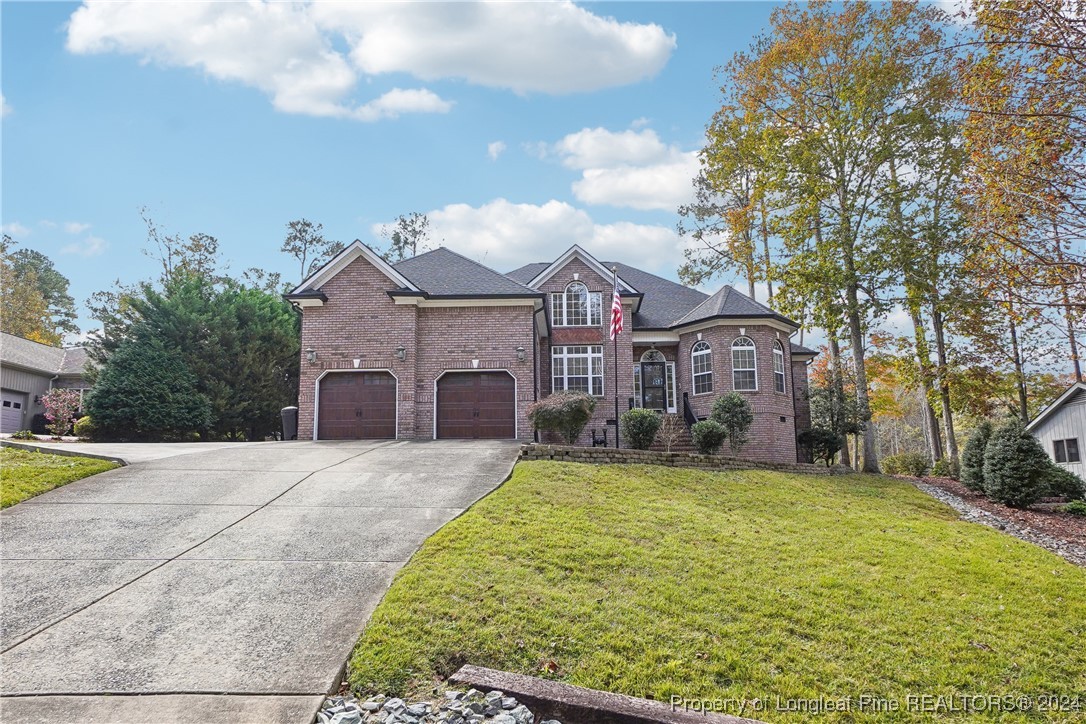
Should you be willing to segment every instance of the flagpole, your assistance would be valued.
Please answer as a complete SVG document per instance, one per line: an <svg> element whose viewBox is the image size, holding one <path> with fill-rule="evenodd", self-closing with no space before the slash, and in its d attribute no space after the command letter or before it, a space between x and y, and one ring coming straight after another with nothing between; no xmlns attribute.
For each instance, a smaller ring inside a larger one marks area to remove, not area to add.
<svg viewBox="0 0 1086 724"><path fill-rule="evenodd" d="M620 434L619 401L618 374L619 367L618 344L618 333L614 330L612 322L612 332L614 343L614 367L615 423L616 427L615 434L615 449L620 449ZM613 267L614 296L618 296L617 279L617 267Z"/></svg>

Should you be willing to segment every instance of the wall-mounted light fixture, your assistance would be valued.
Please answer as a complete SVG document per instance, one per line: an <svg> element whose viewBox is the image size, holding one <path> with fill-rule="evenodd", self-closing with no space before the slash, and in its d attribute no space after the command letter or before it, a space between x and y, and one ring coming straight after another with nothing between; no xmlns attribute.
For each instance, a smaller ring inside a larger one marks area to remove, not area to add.
<svg viewBox="0 0 1086 724"><path fill-rule="evenodd" d="M43 396L41 395L36 395L34 399L34 404L37 405L41 405L43 400Z"/></svg>
<svg viewBox="0 0 1086 724"><path fill-rule="evenodd" d="M314 348L310 347L305 350L306 360L311 364L315 363L317 358L317 352Z"/></svg>
<svg viewBox="0 0 1086 724"><path fill-rule="evenodd" d="M518 346L516 349L517 357L518 361L524 362L525 358L525 348L522 346Z"/></svg>
<svg viewBox="0 0 1086 724"><path fill-rule="evenodd" d="M395 355L398 360L403 361L406 359L406 354L407 350L403 345L399 345L395 350Z"/></svg>

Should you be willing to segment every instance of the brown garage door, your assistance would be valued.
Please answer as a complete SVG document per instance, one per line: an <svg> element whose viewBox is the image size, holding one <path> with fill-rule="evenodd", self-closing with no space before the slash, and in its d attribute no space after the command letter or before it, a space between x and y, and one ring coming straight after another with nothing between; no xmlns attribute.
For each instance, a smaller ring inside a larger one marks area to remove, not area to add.
<svg viewBox="0 0 1086 724"><path fill-rule="evenodd" d="M446 374L437 382L437 437L459 439L510 439L516 437L515 420L515 381L507 372L456 372Z"/></svg>
<svg viewBox="0 0 1086 724"><path fill-rule="evenodd" d="M345 372L329 374L321 380L318 417L318 439L328 440L339 439L390 439L396 437L396 379L388 372Z"/></svg>

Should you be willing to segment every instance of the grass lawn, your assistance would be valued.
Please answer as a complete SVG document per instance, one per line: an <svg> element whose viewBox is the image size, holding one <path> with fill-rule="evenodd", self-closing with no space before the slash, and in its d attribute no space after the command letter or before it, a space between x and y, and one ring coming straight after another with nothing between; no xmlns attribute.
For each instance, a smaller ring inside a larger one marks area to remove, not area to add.
<svg viewBox="0 0 1086 724"><path fill-rule="evenodd" d="M774 711L775 698L857 697L863 694L897 698L904 708L907 695L1075 695L1086 712L1086 571L1047 552L989 528L959 521L952 510L901 481L877 476L808 476L759 471L717 473L644 466L596 466L547 462L518 463L510 481L430 538L399 575L371 619L352 657L350 679L357 691L421 696L464 663L554 678L578 685L669 701L674 694L691 699L770 698L770 709L745 713L760 720L863 719L862 715L798 715ZM925 716L909 711L890 718L911 719Z"/></svg>
<svg viewBox="0 0 1086 724"><path fill-rule="evenodd" d="M4 446L0 451L0 508L6 508L22 501L79 479L118 467L116 463L104 460L81 457L62 456L28 451Z"/></svg>

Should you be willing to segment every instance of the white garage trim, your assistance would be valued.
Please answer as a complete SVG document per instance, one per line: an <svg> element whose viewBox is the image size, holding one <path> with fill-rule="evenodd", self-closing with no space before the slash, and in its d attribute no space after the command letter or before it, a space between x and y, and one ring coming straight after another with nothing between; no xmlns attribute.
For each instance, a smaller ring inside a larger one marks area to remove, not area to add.
<svg viewBox="0 0 1086 724"><path fill-rule="evenodd" d="M432 438L437 441L438 387L438 381L447 374L464 373L496 373L503 372L509 375L514 381L514 435L513 439L519 439L519 380L508 368L478 369L470 369L458 368L444 370L433 380L432 427Z"/></svg>
<svg viewBox="0 0 1086 724"><path fill-rule="evenodd" d="M390 374L396 381L395 402L395 439L399 439L399 378L391 369L382 368L355 369L330 369L323 372L316 378L315 383L313 426L312 440L317 441L318 437L320 383L323 378L330 374L374 372L381 372Z"/></svg>

